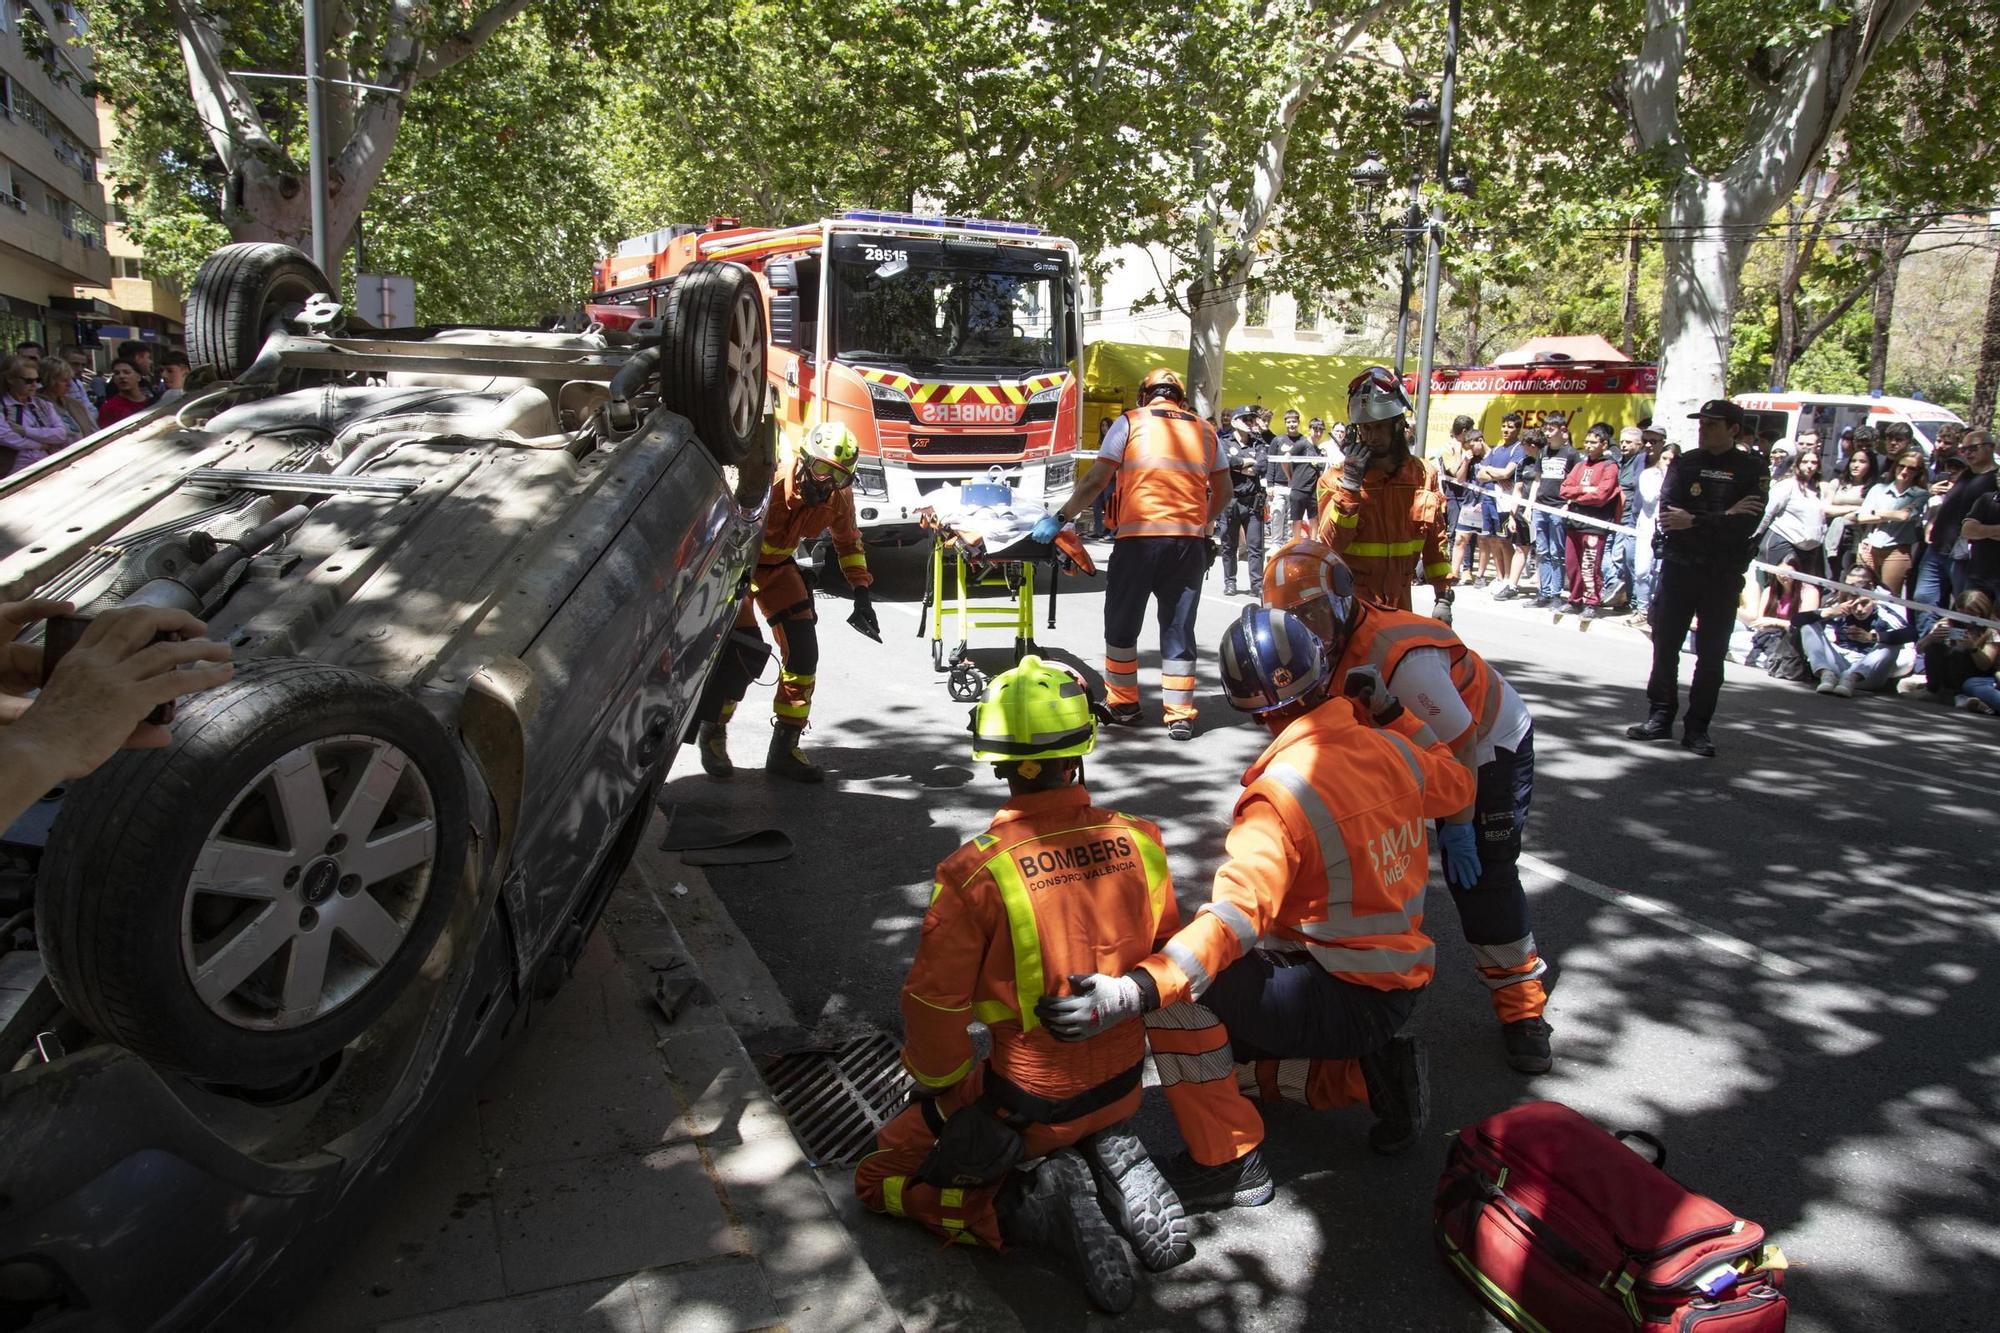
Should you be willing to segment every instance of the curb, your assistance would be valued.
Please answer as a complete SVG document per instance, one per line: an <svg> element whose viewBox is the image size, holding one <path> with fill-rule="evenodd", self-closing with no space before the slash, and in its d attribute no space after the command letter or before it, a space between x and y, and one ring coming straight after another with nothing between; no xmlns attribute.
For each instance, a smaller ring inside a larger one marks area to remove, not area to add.
<svg viewBox="0 0 2000 1333"><path fill-rule="evenodd" d="M668 906L713 898L699 871L656 849L665 824L656 813L632 866L614 893L601 922L636 993L645 1002L668 1077L689 1109L696 1144L734 1225L766 1277L780 1318L789 1327L846 1331L900 1330L904 1327L837 1206L765 1085L741 1034L797 1030L789 1008L767 970L725 919L698 952L690 947Z"/></svg>

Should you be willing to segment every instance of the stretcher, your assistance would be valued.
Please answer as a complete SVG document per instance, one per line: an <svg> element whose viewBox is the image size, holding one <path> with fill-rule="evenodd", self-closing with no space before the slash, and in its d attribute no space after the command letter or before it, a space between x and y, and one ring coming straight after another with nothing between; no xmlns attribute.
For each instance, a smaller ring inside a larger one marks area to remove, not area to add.
<svg viewBox="0 0 2000 1333"><path fill-rule="evenodd" d="M1052 542L1034 542L1029 532L1046 511L1042 506L1016 500L1011 487L999 482L983 482L943 488L915 517L932 534L930 578L917 631L920 638L928 633L933 671L946 675L950 697L963 703L978 700L987 678L969 659L971 635L977 630L1011 630L1015 663L1034 649L1036 564L1047 563L1052 571L1047 590L1048 628L1055 628L1060 572L1093 575L1097 569L1074 529L1066 525Z"/></svg>

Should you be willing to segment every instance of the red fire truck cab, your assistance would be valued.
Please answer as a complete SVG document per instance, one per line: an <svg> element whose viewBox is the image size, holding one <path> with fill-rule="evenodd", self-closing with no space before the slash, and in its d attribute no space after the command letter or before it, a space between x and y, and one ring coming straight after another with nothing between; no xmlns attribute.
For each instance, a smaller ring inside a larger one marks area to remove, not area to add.
<svg viewBox="0 0 2000 1333"><path fill-rule="evenodd" d="M1076 246L1029 224L853 210L831 219L785 229L745 228L718 218L706 230L680 226L628 240L599 264L586 312L605 327L628 328L663 309L674 276L698 259L740 262L757 275L767 303L773 400L785 446L794 446L821 421L844 422L860 441L862 457L855 484L856 513L865 536L881 544L917 539L916 513L939 487L973 480L1004 479L1023 500L1057 506L1072 490L1080 431L1082 346Z"/></svg>

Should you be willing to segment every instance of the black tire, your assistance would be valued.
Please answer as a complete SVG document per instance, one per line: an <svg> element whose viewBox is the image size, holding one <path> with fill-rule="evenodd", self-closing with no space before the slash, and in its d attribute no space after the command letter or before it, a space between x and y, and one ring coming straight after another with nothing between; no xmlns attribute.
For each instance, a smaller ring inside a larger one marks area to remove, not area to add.
<svg viewBox="0 0 2000 1333"><path fill-rule="evenodd" d="M72 789L50 833L37 884L38 936L50 977L70 1011L88 1027L160 1066L221 1083L267 1085L336 1054L377 1020L410 982L449 917L467 862L469 819L461 758L452 737L407 693L363 673L307 660L278 658L242 663L231 683L183 702L167 748L124 752ZM297 845L320 837L279 790L293 780L325 797L324 854L297 856ZM221 997L207 1000L195 989L197 968L223 969L231 952L263 961L239 982L206 981ZM316 952L321 976L310 1006L283 1013L291 973L310 979ZM364 913L371 928L389 920L401 934L376 937L381 958L368 958L348 914ZM255 859L259 873L229 874L203 856L224 845ZM399 855L419 848L422 861L371 879L392 840ZM371 813L356 802L365 777L378 779L381 801ZM229 881L227 894L197 889L196 874ZM350 818L364 834L353 848L339 831ZM277 1015L259 1018L258 1005L267 1000ZM282 758L293 766L285 773L269 772ZM329 984L346 990L328 1003Z"/></svg>
<svg viewBox="0 0 2000 1333"><path fill-rule="evenodd" d="M211 366L218 378L233 379L248 370L271 333L278 330L316 294L331 293L332 285L315 263L302 252L279 243L236 243L218 249L202 265L188 294L184 340L193 367Z"/></svg>
<svg viewBox="0 0 2000 1333"><path fill-rule="evenodd" d="M771 447L772 434L764 428L768 347L763 299L754 276L743 266L720 261L698 261L684 269L669 290L662 331L660 367L663 403L692 422L699 439L722 465L743 467Z"/></svg>

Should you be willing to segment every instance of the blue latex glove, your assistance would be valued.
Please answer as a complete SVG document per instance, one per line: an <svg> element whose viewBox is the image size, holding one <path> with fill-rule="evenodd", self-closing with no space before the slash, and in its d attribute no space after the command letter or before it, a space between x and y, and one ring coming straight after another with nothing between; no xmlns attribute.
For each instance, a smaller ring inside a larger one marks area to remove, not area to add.
<svg viewBox="0 0 2000 1333"><path fill-rule="evenodd" d="M1052 542L1061 530L1061 521L1056 514L1050 512L1037 521L1029 534L1032 540L1043 543Z"/></svg>
<svg viewBox="0 0 2000 1333"><path fill-rule="evenodd" d="M1447 884L1453 889L1468 890L1476 886L1483 869L1477 848L1474 827L1471 823L1439 823L1438 828L1438 839Z"/></svg>

